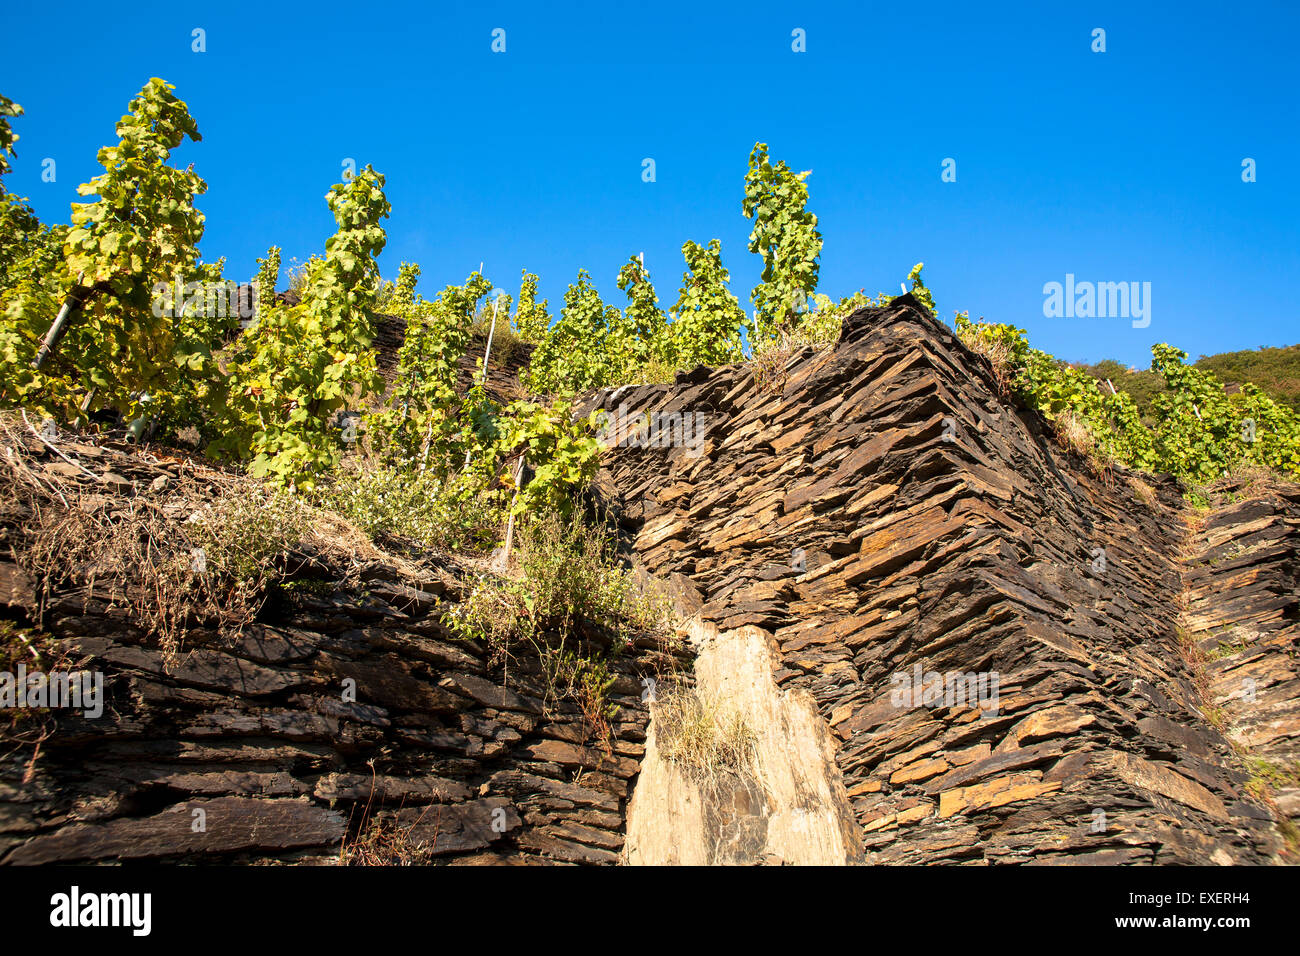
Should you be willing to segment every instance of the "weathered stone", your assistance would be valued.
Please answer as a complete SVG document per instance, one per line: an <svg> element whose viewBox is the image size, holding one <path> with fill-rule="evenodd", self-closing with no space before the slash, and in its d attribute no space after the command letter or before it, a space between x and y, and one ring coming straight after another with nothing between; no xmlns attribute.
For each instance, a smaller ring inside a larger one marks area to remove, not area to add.
<svg viewBox="0 0 1300 956"><path fill-rule="evenodd" d="M144 818L121 818L100 824L73 824L32 839L14 849L4 862L22 865L60 862L213 856L254 849L274 851L306 846L332 846L341 843L345 822L339 814L298 800L271 800L225 797L177 804L160 813Z"/></svg>
<svg viewBox="0 0 1300 956"><path fill-rule="evenodd" d="M314 787L314 796L332 804L341 799L359 803L369 803L372 799L381 802L443 803L464 801L470 798L472 790L460 783L431 776L423 777L365 776L358 774L340 774L334 773L321 778Z"/></svg>

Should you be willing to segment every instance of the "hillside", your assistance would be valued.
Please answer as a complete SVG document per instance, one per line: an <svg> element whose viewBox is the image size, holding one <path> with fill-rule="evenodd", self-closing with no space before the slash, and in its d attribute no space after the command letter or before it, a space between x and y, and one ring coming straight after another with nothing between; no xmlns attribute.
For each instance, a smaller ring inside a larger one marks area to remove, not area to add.
<svg viewBox="0 0 1300 956"><path fill-rule="evenodd" d="M1236 386L1249 382L1258 386L1271 396L1295 409L1300 410L1300 344L1283 347L1263 347L1253 350L1220 353L1199 358L1195 366L1213 373L1227 385Z"/></svg>
<svg viewBox="0 0 1300 956"><path fill-rule="evenodd" d="M1300 412L1300 345L1269 347L1202 356L1194 363L1195 367L1214 374L1229 391L1234 391L1244 383L1254 383L1273 399ZM1156 372L1144 369L1131 370L1115 360L1104 360L1100 362L1078 366L1101 381L1109 380L1116 388L1125 391L1133 397L1144 417L1151 416L1151 398L1166 389L1163 380Z"/></svg>

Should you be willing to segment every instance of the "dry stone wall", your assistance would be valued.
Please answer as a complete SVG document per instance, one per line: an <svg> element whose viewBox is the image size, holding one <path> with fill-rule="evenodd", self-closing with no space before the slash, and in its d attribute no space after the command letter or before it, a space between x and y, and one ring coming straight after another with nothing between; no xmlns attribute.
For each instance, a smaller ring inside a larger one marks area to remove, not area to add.
<svg viewBox="0 0 1300 956"><path fill-rule="evenodd" d="M44 612L43 627L105 678L106 707L99 718L59 710L57 731L38 748L5 746L0 768L0 863L23 864L141 860L184 862L337 862L342 845L378 824L398 846L427 861L615 863L622 849L626 801L643 752L646 720L639 661L654 648L634 648L610 659L617 678L610 697L620 708L608 746L602 746L573 702L545 704L536 660L522 654L506 681L480 645L453 639L441 622L441 613L462 597L470 571L444 560L414 576L374 561L358 570L359 584L345 586L321 576L270 603L259 620L234 641L198 626L186 631L178 665L171 668L128 610L104 600L112 581L56 595ZM99 477L83 481L108 506L136 495L162 495L185 463L65 442L60 449ZM8 510L0 527L0 617L29 624L36 614L32 585L11 559L29 517ZM38 445L28 450L37 468L63 469L67 464Z"/></svg>
<svg viewBox="0 0 1300 956"><path fill-rule="evenodd" d="M1252 777L1251 786L1284 822L1284 836L1300 844L1300 680L1300 512L1300 487L1266 484L1262 487L1232 484L1217 491L1214 504L1203 513L1192 513L1184 559L1184 597L1181 621L1203 674L1204 694L1212 713L1237 749Z"/></svg>
<svg viewBox="0 0 1300 956"><path fill-rule="evenodd" d="M675 586L685 605L722 631L751 626L771 635L779 649L777 684L809 691L836 741L836 758L870 863L1262 863L1278 858L1277 830L1229 741L1208 717L1174 619L1182 588L1180 494L1168 480L1151 489L1119 471L1098 477L1054 447L1040 417L1020 410L1000 392L993 371L907 295L849 317L834 349L800 351L760 383L750 365L680 376L674 385L625 388L595 396L586 408L606 410L612 447L596 485L646 572ZM919 678L929 695L905 696L909 678Z"/></svg>

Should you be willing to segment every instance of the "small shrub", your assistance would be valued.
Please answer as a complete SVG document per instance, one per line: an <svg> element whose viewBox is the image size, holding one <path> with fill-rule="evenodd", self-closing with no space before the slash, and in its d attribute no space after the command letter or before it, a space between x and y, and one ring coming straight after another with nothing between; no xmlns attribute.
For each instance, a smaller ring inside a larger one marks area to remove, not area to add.
<svg viewBox="0 0 1300 956"><path fill-rule="evenodd" d="M629 384L637 385L656 384L668 384L674 381L680 369L678 363L655 357L651 357L631 370L629 378Z"/></svg>
<svg viewBox="0 0 1300 956"><path fill-rule="evenodd" d="M585 621L626 641L634 632L655 630L663 618L655 602L638 591L631 573L618 564L613 541L605 530L588 524L578 516L569 521L553 512L543 514L521 527L520 564L531 593L530 611L535 620L552 629L570 631L578 621Z"/></svg>
<svg viewBox="0 0 1300 956"><path fill-rule="evenodd" d="M444 481L431 472L353 460L339 470L311 496L317 506L339 514L375 540L396 540L422 550L479 551L490 549L496 542L505 521L505 496L499 491L482 489L480 483L464 476L452 476Z"/></svg>
<svg viewBox="0 0 1300 956"><path fill-rule="evenodd" d="M451 630L464 639L482 641L509 678L510 666L522 649L528 648L540 659L546 703L551 706L567 700L579 705L592 732L606 738L614 712L606 696L612 681L607 659L632 647L636 635L665 632L669 613L666 601L640 592L630 571L618 565L612 541L604 530L552 511L543 513L520 526L516 568L506 575L483 574L469 593L443 618Z"/></svg>
<svg viewBox="0 0 1300 956"><path fill-rule="evenodd" d="M575 703L582 715L585 737L593 737L608 747L612 736L612 723L620 709L609 700L609 692L616 679L609 669L607 661L598 654L585 656L576 650L566 648L563 644L557 647L541 642L533 642L541 664L543 679L544 703L548 710L555 710L565 701Z"/></svg>
<svg viewBox="0 0 1300 956"><path fill-rule="evenodd" d="M660 602L639 592L630 572L617 564L611 540L604 531L592 527L576 516L570 520L554 512L547 512L520 525L516 575L485 574L466 598L449 615L451 626L464 637L483 640L498 656L507 655L514 641L547 633L565 637L576 636L580 625L591 626L615 638L615 644L626 644L634 633L660 629L667 613Z"/></svg>

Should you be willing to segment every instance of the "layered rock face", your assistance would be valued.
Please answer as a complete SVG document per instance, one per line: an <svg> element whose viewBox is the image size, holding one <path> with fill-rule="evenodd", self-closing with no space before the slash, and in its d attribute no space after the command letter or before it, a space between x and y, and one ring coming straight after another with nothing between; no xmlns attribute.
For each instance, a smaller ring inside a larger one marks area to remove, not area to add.
<svg viewBox="0 0 1300 956"><path fill-rule="evenodd" d="M1252 774L1252 787L1290 827L1294 837L1300 824L1300 561L1300 488L1232 486L1219 490L1216 503L1204 514L1191 514L1184 558L1183 625L1203 671L1202 693Z"/></svg>
<svg viewBox="0 0 1300 956"><path fill-rule="evenodd" d="M1211 720L1175 619L1182 590L1180 497L1170 481L1151 489L1118 472L1100 478L1053 446L1038 415L1025 413L1000 394L992 369L906 295L884 309L863 310L848 318L833 350L800 352L760 383L750 365L680 376L674 385L625 388L596 396L586 407L606 410L611 447L597 485L644 570L675 587L685 607L721 631L753 627L770 636L778 650L774 679L780 687L809 692L835 740L835 758L869 863L1263 863L1282 851L1273 815L1251 789L1241 759ZM1277 557L1294 574L1295 550Z"/></svg>
<svg viewBox="0 0 1300 956"><path fill-rule="evenodd" d="M510 341L503 330L508 329L508 319L501 318L498 322L488 363L488 374L484 384L485 391L494 400L504 405L527 396L520 380L520 373L529 362L534 346L520 341ZM375 316L375 333L374 346L377 358L377 369L389 385L393 383L399 360L399 352L405 341L406 327L404 321L394 316L380 314ZM467 351L458 360L458 386L462 393L481 378L481 364L487 350L487 337L482 331L474 331Z"/></svg>
<svg viewBox="0 0 1300 956"><path fill-rule="evenodd" d="M506 679L482 646L453 639L440 620L472 584L473 574L449 562L432 562L416 575L373 560L359 570L357 584L340 584L318 568L291 597L278 599L235 642L197 626L185 632L178 665L170 666L127 609L104 600L114 582L101 580L92 593L81 587L57 595L44 612L44 630L64 641L85 669L103 674L106 700L99 717L58 710L57 731L37 748L5 746L0 766L0 864L142 860L173 862L337 862L345 840L355 847L375 825L383 835L378 856L440 862L617 862L622 848L626 800L642 754L646 719L637 649L613 656L610 701L620 708L606 747L574 702L544 699L538 661L521 652ZM161 500L186 464L64 442L60 449L101 479L84 478L87 495L72 505L125 508L142 495ZM8 558L26 533L27 517L8 509L0 526L0 611L13 620L35 614L31 584ZM68 465L38 446L31 449L36 476Z"/></svg>

